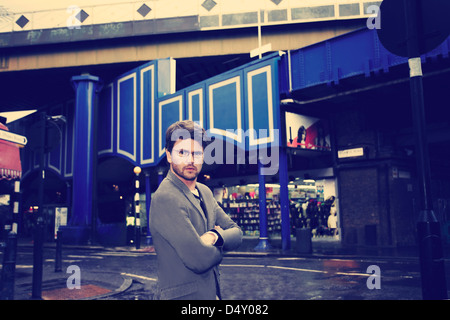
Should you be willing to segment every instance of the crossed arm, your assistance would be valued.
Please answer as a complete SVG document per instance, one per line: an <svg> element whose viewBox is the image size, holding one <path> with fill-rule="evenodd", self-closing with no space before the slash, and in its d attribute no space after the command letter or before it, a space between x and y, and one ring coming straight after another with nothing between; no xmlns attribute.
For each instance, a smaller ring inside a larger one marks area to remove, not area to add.
<svg viewBox="0 0 450 320"><path fill-rule="evenodd" d="M222 251L233 249L240 245L242 238L242 234L241 230L216 203L214 209L216 220L214 229L217 234L217 241L215 235L210 231L200 236L195 229L189 217L187 209L170 199L163 196L152 201L151 216L153 228L167 241L184 263L186 267L197 273L201 273L218 264L222 258ZM220 238L222 246L214 246Z"/></svg>

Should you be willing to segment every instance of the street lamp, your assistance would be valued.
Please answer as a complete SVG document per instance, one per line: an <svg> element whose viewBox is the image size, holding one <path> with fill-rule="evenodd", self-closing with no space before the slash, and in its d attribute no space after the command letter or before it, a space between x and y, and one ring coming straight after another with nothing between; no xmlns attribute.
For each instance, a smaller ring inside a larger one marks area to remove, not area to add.
<svg viewBox="0 0 450 320"><path fill-rule="evenodd" d="M133 170L136 176L135 185L135 207L135 239L136 249L140 249L140 238L141 234L140 229L140 219L139 190L139 175L142 171L140 167L136 166Z"/></svg>

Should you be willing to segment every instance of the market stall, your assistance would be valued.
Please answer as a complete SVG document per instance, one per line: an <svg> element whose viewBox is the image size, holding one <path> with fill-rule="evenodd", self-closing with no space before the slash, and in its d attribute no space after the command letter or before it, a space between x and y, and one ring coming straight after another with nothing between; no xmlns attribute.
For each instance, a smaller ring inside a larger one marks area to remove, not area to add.
<svg viewBox="0 0 450 320"><path fill-rule="evenodd" d="M21 165L19 147L17 143L11 141L15 135L10 133L8 129L5 124L1 123L0 124L0 180L7 179L5 180L20 179L22 172Z"/></svg>

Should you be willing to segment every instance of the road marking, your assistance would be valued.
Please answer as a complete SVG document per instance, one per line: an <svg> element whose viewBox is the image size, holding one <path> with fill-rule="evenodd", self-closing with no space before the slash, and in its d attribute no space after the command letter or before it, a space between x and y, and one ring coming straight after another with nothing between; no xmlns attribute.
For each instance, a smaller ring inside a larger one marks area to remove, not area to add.
<svg viewBox="0 0 450 320"><path fill-rule="evenodd" d="M282 269L286 270L303 271L307 272L324 273L328 273L327 271L315 270L310 269L306 269L287 267L277 266L261 265L241 264L221 264L221 266L228 267L246 267L263 268L267 268Z"/></svg>
<svg viewBox="0 0 450 320"><path fill-rule="evenodd" d="M15 268L18 269L22 269L33 268L33 266L31 265L15 265ZM3 266L1 264L0 266L0 270L1 270Z"/></svg>
<svg viewBox="0 0 450 320"><path fill-rule="evenodd" d="M228 252L227 253L227 254L238 255L247 255L250 253L248 252L232 251ZM252 252L251 254L255 256L267 256L270 254L266 252Z"/></svg>
<svg viewBox="0 0 450 320"><path fill-rule="evenodd" d="M273 266L267 266L268 268L281 269L287 270L300 271L306 272L321 273L328 273L328 271L318 270L311 269L295 268L291 267Z"/></svg>
<svg viewBox="0 0 450 320"><path fill-rule="evenodd" d="M70 260L66 259L63 259L62 262L67 263L81 262L83 260L77 259ZM45 259L45 262L55 262L55 259Z"/></svg>
<svg viewBox="0 0 450 320"><path fill-rule="evenodd" d="M143 252L145 253L139 252L140 253L130 252L100 252L102 253L97 253L98 255L105 256L114 256L121 257L119 256L134 257L140 257L144 255L155 255L155 253L151 253Z"/></svg>
<svg viewBox="0 0 450 320"><path fill-rule="evenodd" d="M150 281L157 281L157 279L156 278L152 278L144 276L127 273L123 273L125 272L121 273L121 275L126 276L132 277L145 280Z"/></svg>
<svg viewBox="0 0 450 320"><path fill-rule="evenodd" d="M264 265L239 264L238 264L221 264L221 266L228 267L249 267L262 268L266 267L267 268L278 269L296 271L327 274L343 275L352 276L361 276L368 277L372 275L370 274L365 273L349 272L337 272L321 270L308 269L291 267L278 266Z"/></svg>
<svg viewBox="0 0 450 320"><path fill-rule="evenodd" d="M259 265L245 264L244 264L222 264L219 266L232 267L248 267L263 268L267 266L263 265Z"/></svg>
<svg viewBox="0 0 450 320"><path fill-rule="evenodd" d="M99 256L92 255L88 256L82 255L68 255L66 256L70 258L87 259L103 259L103 257Z"/></svg>
<svg viewBox="0 0 450 320"><path fill-rule="evenodd" d="M351 272L336 272L333 274L341 275L358 276L364 276L368 277L374 274L361 273Z"/></svg>

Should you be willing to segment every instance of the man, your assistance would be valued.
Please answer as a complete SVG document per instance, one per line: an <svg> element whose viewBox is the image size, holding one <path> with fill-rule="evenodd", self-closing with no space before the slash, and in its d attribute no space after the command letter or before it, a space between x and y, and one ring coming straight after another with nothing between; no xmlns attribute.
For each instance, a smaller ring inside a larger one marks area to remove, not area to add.
<svg viewBox="0 0 450 320"><path fill-rule="evenodd" d="M221 299L220 291L218 266L222 259L223 250L230 250L238 247L242 240L242 231L219 206L208 187L196 181L201 170L203 162L203 152L206 142L206 135L205 130L192 121L181 121L173 124L166 130L166 154L170 169L166 177L162 182L152 198L150 212L150 228L157 254L158 266L158 284L155 299Z"/></svg>

